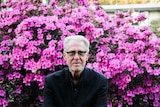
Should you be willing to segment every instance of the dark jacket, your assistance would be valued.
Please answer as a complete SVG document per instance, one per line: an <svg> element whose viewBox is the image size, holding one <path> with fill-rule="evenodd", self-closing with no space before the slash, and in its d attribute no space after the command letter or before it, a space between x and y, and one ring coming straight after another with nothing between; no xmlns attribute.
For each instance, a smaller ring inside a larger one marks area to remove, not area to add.
<svg viewBox="0 0 160 107"><path fill-rule="evenodd" d="M72 83L71 73L70 73L68 68L65 68L65 69L58 71L55 72L46 76L45 80L44 91L44 101L42 107L107 107L107 92L108 86L107 79L102 75L88 68L84 68L84 69L81 75L80 80L77 86L74 86L73 81Z"/></svg>

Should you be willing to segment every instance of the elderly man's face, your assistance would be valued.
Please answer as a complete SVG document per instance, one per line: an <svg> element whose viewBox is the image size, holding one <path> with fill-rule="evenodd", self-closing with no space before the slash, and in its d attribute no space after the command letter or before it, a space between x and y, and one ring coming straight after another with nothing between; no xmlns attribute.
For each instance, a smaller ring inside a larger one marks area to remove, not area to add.
<svg viewBox="0 0 160 107"><path fill-rule="evenodd" d="M86 62L88 59L88 55L85 44L83 44L85 43L81 41L71 40L68 45L68 49L67 47L66 52L64 52L64 58L66 61L69 68L70 72L78 72L76 71L80 72L83 71L84 68L86 64Z"/></svg>

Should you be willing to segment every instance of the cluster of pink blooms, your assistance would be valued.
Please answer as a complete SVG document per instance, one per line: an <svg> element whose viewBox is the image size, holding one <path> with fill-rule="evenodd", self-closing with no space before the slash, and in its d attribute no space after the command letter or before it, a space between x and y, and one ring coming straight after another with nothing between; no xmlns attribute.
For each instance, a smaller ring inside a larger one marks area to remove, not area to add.
<svg viewBox="0 0 160 107"><path fill-rule="evenodd" d="M61 69L67 65L62 56L63 52L63 43L64 37L79 34L84 35L91 43L91 57L86 66L91 68L104 75L109 79L108 104L109 107L115 106L120 107L125 105L144 106L151 106L158 107L160 98L160 85L158 81L160 73L160 38L153 34L149 27L145 26L135 26L134 24L146 19L145 14L141 14L137 17L133 17L130 12L123 12L117 11L113 16L109 16L104 10L97 5L93 8L90 8L89 3L85 0L78 0L77 2L79 6L75 7L71 4L67 4L63 6L59 6L56 0L51 0L50 5L41 4L40 0L24 0L18 1L6 0L6 4L2 5L12 9L7 9L0 12L0 27L2 39L0 43L0 106L7 107L5 106L14 105L18 107L23 106L23 98L28 98L27 102L31 96L30 92L34 91L39 94L33 96L35 101L31 100L32 104L39 105L43 102L42 94L44 86L44 79L46 75L57 70Z"/></svg>

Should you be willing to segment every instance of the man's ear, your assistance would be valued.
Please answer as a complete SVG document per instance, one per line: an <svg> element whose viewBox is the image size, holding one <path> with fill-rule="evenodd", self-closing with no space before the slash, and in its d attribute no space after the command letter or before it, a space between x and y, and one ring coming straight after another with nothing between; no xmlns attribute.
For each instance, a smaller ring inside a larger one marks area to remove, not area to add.
<svg viewBox="0 0 160 107"><path fill-rule="evenodd" d="M63 57L66 61L66 54L67 53L63 52Z"/></svg>
<svg viewBox="0 0 160 107"><path fill-rule="evenodd" d="M87 62L90 56L89 52L87 55Z"/></svg>

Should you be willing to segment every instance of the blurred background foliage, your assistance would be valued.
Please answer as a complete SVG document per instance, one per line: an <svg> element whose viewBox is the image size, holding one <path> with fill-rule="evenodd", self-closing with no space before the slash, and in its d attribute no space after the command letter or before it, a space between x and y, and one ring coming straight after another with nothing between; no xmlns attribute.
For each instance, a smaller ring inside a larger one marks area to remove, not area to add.
<svg viewBox="0 0 160 107"><path fill-rule="evenodd" d="M152 20L150 24L150 27L153 32L159 37L160 37L160 18L154 20Z"/></svg>

